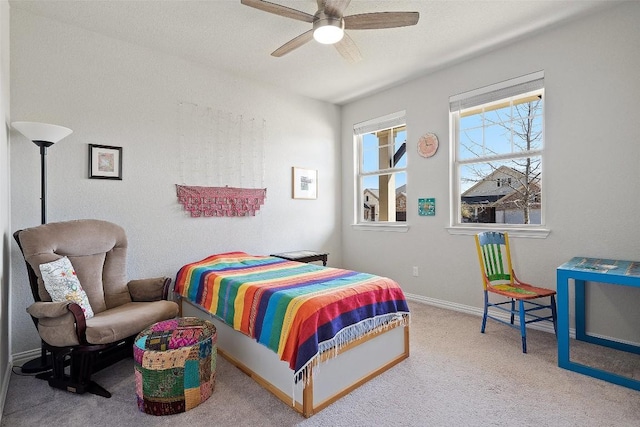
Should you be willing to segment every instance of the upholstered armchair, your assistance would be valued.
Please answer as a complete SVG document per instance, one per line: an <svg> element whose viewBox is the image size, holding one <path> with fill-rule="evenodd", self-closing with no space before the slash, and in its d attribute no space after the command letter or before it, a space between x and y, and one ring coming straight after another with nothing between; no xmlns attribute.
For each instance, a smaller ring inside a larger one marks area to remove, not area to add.
<svg viewBox="0 0 640 427"><path fill-rule="evenodd" d="M88 392L107 397L112 396L109 392L91 380L91 373L132 354L133 338L152 323L176 317L179 311L177 303L167 300L171 279L164 277L127 281L126 274L127 239L123 228L110 222L88 219L47 224L14 232L14 237L24 256L32 292L35 302L26 309L34 320L44 346L53 355L53 370L38 377L48 380L50 386L78 393Z"/></svg>

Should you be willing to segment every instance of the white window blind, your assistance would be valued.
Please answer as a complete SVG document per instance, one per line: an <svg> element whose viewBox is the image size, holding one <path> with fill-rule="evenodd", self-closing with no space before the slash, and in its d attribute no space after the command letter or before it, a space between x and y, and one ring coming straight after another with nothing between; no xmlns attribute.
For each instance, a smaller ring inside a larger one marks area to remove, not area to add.
<svg viewBox="0 0 640 427"><path fill-rule="evenodd" d="M369 133L402 125L405 123L406 119L405 120L406 113L404 110L399 112L393 113L385 116L370 120L355 124L354 127L354 135L359 135Z"/></svg>
<svg viewBox="0 0 640 427"><path fill-rule="evenodd" d="M450 97L450 112L458 111L484 104L518 95L540 89L544 88L544 70L533 73L480 88L476 89L456 95Z"/></svg>

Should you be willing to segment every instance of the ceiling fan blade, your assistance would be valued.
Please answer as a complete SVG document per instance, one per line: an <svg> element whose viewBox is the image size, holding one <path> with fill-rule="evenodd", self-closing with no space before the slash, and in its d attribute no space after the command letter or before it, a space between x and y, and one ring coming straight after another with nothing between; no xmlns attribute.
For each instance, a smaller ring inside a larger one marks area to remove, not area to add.
<svg viewBox="0 0 640 427"><path fill-rule="evenodd" d="M419 19L419 12L375 12L373 13L368 13L355 15L345 16L344 21L345 29L377 29L392 28L416 25Z"/></svg>
<svg viewBox="0 0 640 427"><path fill-rule="evenodd" d="M341 17L344 15L344 11L352 0L318 0L318 6L319 10L324 10L325 13L330 16Z"/></svg>
<svg viewBox="0 0 640 427"><path fill-rule="evenodd" d="M261 0L241 0L242 4L264 11L289 18L309 23L313 23L314 19L313 15L301 11L277 4Z"/></svg>
<svg viewBox="0 0 640 427"><path fill-rule="evenodd" d="M338 43L334 44L335 47L342 57L352 64L360 61L363 59L359 50L354 41L345 33L342 39Z"/></svg>
<svg viewBox="0 0 640 427"><path fill-rule="evenodd" d="M286 43L276 50L270 54L275 57L280 57L286 54L303 45L313 39L313 30L309 30Z"/></svg>

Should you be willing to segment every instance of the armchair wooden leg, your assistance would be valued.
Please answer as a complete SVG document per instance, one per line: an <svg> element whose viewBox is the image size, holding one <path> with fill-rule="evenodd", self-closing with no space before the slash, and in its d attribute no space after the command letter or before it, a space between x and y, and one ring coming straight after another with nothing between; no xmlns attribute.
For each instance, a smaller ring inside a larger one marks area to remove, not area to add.
<svg viewBox="0 0 640 427"><path fill-rule="evenodd" d="M111 393L90 379L95 356L92 352L78 352L71 349L62 348L51 349L53 357L53 370L36 376L40 379L46 379L51 387L60 389L77 394L89 393L108 398L111 398ZM65 373L65 366L69 366L69 374Z"/></svg>
<svg viewBox="0 0 640 427"><path fill-rule="evenodd" d="M94 381L90 381L86 388L86 392L96 395L101 396L106 398L110 398L112 396L111 393L101 386L95 382Z"/></svg>

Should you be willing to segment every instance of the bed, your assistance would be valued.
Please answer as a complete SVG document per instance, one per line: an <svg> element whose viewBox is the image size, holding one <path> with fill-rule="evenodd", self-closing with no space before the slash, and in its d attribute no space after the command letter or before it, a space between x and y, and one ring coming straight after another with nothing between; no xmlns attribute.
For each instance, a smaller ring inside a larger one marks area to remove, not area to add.
<svg viewBox="0 0 640 427"><path fill-rule="evenodd" d="M177 273L174 290L179 299L183 316L197 316L214 322L218 332L218 352L224 357L305 417L309 417L359 386L405 359L409 356L409 310L401 287L391 279L370 274L292 261L270 256L258 256L240 252L230 252L211 256L184 266Z"/></svg>

